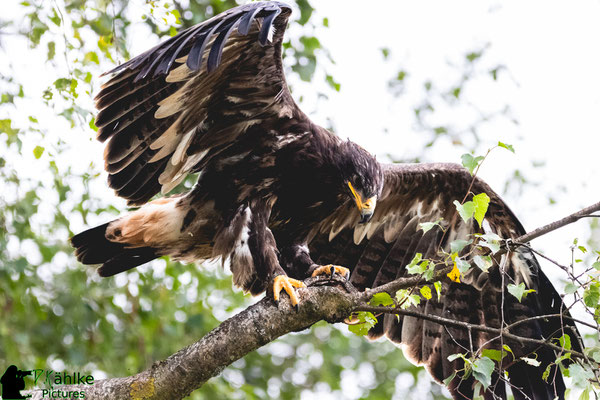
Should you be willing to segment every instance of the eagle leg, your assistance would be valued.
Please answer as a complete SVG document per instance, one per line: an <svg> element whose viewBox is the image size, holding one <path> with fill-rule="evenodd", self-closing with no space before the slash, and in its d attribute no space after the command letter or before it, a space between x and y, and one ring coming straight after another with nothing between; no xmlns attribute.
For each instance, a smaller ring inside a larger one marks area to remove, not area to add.
<svg viewBox="0 0 600 400"><path fill-rule="evenodd" d="M336 273L347 278L348 278L350 274L350 269L340 266L329 264L330 265L325 265L317 267L312 273L312 277L320 275L333 275Z"/></svg>
<svg viewBox="0 0 600 400"><path fill-rule="evenodd" d="M297 309L298 304L299 302L295 288L300 288L305 287L305 284L301 281L291 278L286 275L279 275L274 278L273 289L273 296L276 303L279 301L280 293L283 289L288 294L291 300L292 305Z"/></svg>

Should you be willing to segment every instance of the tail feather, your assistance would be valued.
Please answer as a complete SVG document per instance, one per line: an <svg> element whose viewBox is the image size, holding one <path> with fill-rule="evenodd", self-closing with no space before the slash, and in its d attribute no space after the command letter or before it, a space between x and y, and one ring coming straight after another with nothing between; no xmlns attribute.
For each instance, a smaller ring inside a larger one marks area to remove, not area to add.
<svg viewBox="0 0 600 400"><path fill-rule="evenodd" d="M72 246L76 249L75 254L78 260L83 264L90 265L104 263L121 252L125 248L124 244L109 241L106 237L106 231L110 222L105 224L89 229L74 236L70 239Z"/></svg>
<svg viewBox="0 0 600 400"><path fill-rule="evenodd" d="M158 255L155 248L149 247L144 247L128 248L126 243L118 243L107 239L106 235L108 227L111 222L89 229L74 236L70 239L72 246L76 249L75 254L77 258L81 263L86 265L103 264L98 270L99 275L103 277L111 276L138 266L150 261L159 256Z"/></svg>
<svg viewBox="0 0 600 400"><path fill-rule="evenodd" d="M105 262L98 270L99 275L102 277L109 277L146 263L158 257L155 249L148 247L138 248L127 249Z"/></svg>

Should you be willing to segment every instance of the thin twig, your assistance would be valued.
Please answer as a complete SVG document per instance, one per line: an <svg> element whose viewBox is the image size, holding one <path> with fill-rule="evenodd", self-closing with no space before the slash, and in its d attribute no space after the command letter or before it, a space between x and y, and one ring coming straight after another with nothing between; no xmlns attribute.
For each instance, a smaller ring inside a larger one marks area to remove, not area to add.
<svg viewBox="0 0 600 400"><path fill-rule="evenodd" d="M391 307L360 305L356 307L356 311L367 311L373 313L384 313L407 316L426 320L443 325L466 329L470 329L500 335L505 338L524 343L530 343L548 347L557 351L564 351L565 349L545 340L535 339L516 335L506 331L505 329L501 329L478 325L446 318L434 315L427 314L415 311L405 310ZM574 350L567 350L574 356L585 360L585 354Z"/></svg>

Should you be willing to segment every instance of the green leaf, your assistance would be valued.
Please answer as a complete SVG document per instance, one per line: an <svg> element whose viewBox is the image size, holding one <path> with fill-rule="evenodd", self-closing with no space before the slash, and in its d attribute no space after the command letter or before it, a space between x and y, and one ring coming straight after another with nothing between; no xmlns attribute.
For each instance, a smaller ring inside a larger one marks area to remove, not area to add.
<svg viewBox="0 0 600 400"><path fill-rule="evenodd" d="M565 294L572 294L576 292L578 288L577 286L570 282L565 286Z"/></svg>
<svg viewBox="0 0 600 400"><path fill-rule="evenodd" d="M494 370L495 365L493 361L487 357L483 357L473 363L473 375L476 380L482 383L482 384L486 390L491 384L491 377Z"/></svg>
<svg viewBox="0 0 600 400"><path fill-rule="evenodd" d="M443 380L444 385L449 386L451 382L455 377L457 373L455 370L450 376ZM451 359L450 361L452 361Z"/></svg>
<svg viewBox="0 0 600 400"><path fill-rule="evenodd" d="M55 42L51 41L47 43L48 52L47 50L47 60L51 60L54 59L56 53L56 49Z"/></svg>
<svg viewBox="0 0 600 400"><path fill-rule="evenodd" d="M557 364L561 363L566 360L570 360L571 358L571 353L569 352L567 352L557 358L555 361L556 365Z"/></svg>
<svg viewBox="0 0 600 400"><path fill-rule="evenodd" d="M484 256L476 255L473 259L473 260L477 267L479 267L482 271L487 272L488 270L493 264L492 260L490 256Z"/></svg>
<svg viewBox="0 0 600 400"><path fill-rule="evenodd" d="M453 203L455 206L460 215L464 222L468 222L469 219L473 217L475 210L475 204L471 201L465 202L465 203L461 205L456 199Z"/></svg>
<svg viewBox="0 0 600 400"><path fill-rule="evenodd" d="M451 252L454 253L459 253L468 245L472 243L472 240L464 240L459 239L452 241L450 244Z"/></svg>
<svg viewBox="0 0 600 400"><path fill-rule="evenodd" d="M45 147L37 146L33 149L34 158L39 159L43 154L45 149L43 148Z"/></svg>
<svg viewBox="0 0 600 400"><path fill-rule="evenodd" d="M590 398L590 390L589 392L587 388L585 389L584 389L580 396L578 400L589 400Z"/></svg>
<svg viewBox="0 0 600 400"><path fill-rule="evenodd" d="M497 234L491 233L489 234L480 235L479 238L481 239L478 244L489 249L494 254L500 250L500 241L502 240Z"/></svg>
<svg viewBox="0 0 600 400"><path fill-rule="evenodd" d="M571 350L571 340L569 335L567 334L563 334L558 340L561 347L567 350Z"/></svg>
<svg viewBox="0 0 600 400"><path fill-rule="evenodd" d="M546 368L542 375L542 379L546 382L548 381L548 378L552 368L553 364L549 364Z"/></svg>
<svg viewBox="0 0 600 400"><path fill-rule="evenodd" d="M98 129L95 124L95 119L96 118L92 117L89 122L89 126L93 131L97 132L98 130Z"/></svg>
<svg viewBox="0 0 600 400"><path fill-rule="evenodd" d="M498 146L506 149L512 152L513 153L515 153L514 147L512 145L501 142L498 142Z"/></svg>
<svg viewBox="0 0 600 400"><path fill-rule="evenodd" d="M414 305L419 305L421 300L421 296L417 294L411 294L411 291L406 289L401 289L396 292L396 301L402 309L408 308Z"/></svg>
<svg viewBox="0 0 600 400"><path fill-rule="evenodd" d="M374 294L369 303L369 304L373 306L387 306L394 305L394 301L390 295L384 292L380 293Z"/></svg>
<svg viewBox="0 0 600 400"><path fill-rule="evenodd" d="M568 369L569 376L572 378L572 385L579 387L586 387L588 384L590 379L594 378L594 375L592 371L586 368L583 368L581 365L573 363Z"/></svg>
<svg viewBox="0 0 600 400"><path fill-rule="evenodd" d="M339 92L341 87L341 84L335 81L333 77L334 76L328 75L326 77L326 81L329 85L332 88L336 91Z"/></svg>
<svg viewBox="0 0 600 400"><path fill-rule="evenodd" d="M519 285L510 284L507 286L508 292L518 299L519 302L521 302L523 297L530 293L535 292L535 290L531 289L527 290L524 283L520 283Z"/></svg>
<svg viewBox="0 0 600 400"><path fill-rule="evenodd" d="M419 229L423 230L423 234L427 233L430 230L434 227L436 226L440 226L440 222L444 219L442 218L441 218L434 222L427 222L419 223Z"/></svg>
<svg viewBox="0 0 600 400"><path fill-rule="evenodd" d="M441 296L442 283L440 281L436 281L435 283L434 281L434 287L436 291L437 295L438 302L440 300Z"/></svg>
<svg viewBox="0 0 600 400"><path fill-rule="evenodd" d="M420 290L421 295L426 299L428 300L432 298L432 292L430 287L428 286L423 286Z"/></svg>
<svg viewBox="0 0 600 400"><path fill-rule="evenodd" d="M358 323L353 325L348 325L349 331L356 334L356 335L363 336L367 335L368 331L377 323L377 319L372 313L368 312L357 312Z"/></svg>
<svg viewBox="0 0 600 400"><path fill-rule="evenodd" d="M510 353L512 356L514 361L515 357L515 356L512 350L509 346L505 344L504 346L503 344L503 349Z"/></svg>
<svg viewBox="0 0 600 400"><path fill-rule="evenodd" d="M485 193L481 193L473 197L473 202L475 206L474 217L477 222L478 222L480 227L481 227L484 218L487 211L490 200L489 196Z"/></svg>
<svg viewBox="0 0 600 400"><path fill-rule="evenodd" d="M462 165L467 169L468 169L472 176L474 171L480 163L484 160L484 157L482 156L473 157L471 154L466 153L461 156Z"/></svg>
<svg viewBox="0 0 600 400"><path fill-rule="evenodd" d="M428 260L426 260L428 266L427 267L426 271L423 272L422 276L428 281L432 279L435 272L435 263L431 262ZM422 262L425 263L425 262L426 261Z"/></svg>
<svg viewBox="0 0 600 400"><path fill-rule="evenodd" d="M458 258L456 258L455 261L456 266L462 275L463 275L471 269L471 267L470 263L462 259Z"/></svg>
<svg viewBox="0 0 600 400"><path fill-rule="evenodd" d="M179 11L180 10L175 9L170 12L172 16L174 16L176 20L176 24L180 25L182 23L181 20L181 15Z"/></svg>
<svg viewBox="0 0 600 400"><path fill-rule="evenodd" d="M483 349L481 354L483 355L481 356L487 357L495 361L501 362L500 361L507 355L507 351L502 351L495 349Z"/></svg>
<svg viewBox="0 0 600 400"><path fill-rule="evenodd" d="M477 51L479 52L471 52L469 53L465 56L466 58L469 62L473 62L474 61L482 56L482 51Z"/></svg>
<svg viewBox="0 0 600 400"><path fill-rule="evenodd" d="M595 361L599 363L600 363L600 346L594 346L596 347L586 348L585 350L586 354Z"/></svg>
<svg viewBox="0 0 600 400"><path fill-rule="evenodd" d="M85 64L92 63L99 64L99 58L96 52L90 51L91 52L87 52L84 56L84 62Z"/></svg>
<svg viewBox="0 0 600 400"><path fill-rule="evenodd" d="M599 305L600 301L600 282L595 284L590 284L590 286L584 290L583 297L584 304L589 307L595 308Z"/></svg>
<svg viewBox="0 0 600 400"><path fill-rule="evenodd" d="M56 10L57 9L53 9L53 16L49 17L49 18L55 25L60 26L61 24L61 20Z"/></svg>
<svg viewBox="0 0 600 400"><path fill-rule="evenodd" d="M408 273L411 274L415 274L422 273L426 270L419 265L417 265L421 262L422 258L422 254L417 252L409 264L405 267Z"/></svg>
<svg viewBox="0 0 600 400"><path fill-rule="evenodd" d="M425 272L427 268L427 266L429 262L430 261L426 260L421 263L417 265L410 267L407 268L407 273L410 274L421 274Z"/></svg>
<svg viewBox="0 0 600 400"><path fill-rule="evenodd" d="M597 261L593 263L592 266L594 268L597 270L600 270L600 261Z"/></svg>
<svg viewBox="0 0 600 400"><path fill-rule="evenodd" d="M488 234L479 235L480 238L486 241L501 241L502 239L500 236L495 233L486 233Z"/></svg>

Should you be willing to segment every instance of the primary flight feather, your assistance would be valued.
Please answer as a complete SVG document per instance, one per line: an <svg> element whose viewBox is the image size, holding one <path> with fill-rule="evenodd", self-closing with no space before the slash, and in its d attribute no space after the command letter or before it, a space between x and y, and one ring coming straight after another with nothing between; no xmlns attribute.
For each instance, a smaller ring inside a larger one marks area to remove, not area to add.
<svg viewBox="0 0 600 400"><path fill-rule="evenodd" d="M440 260L452 241L477 233L493 233L505 238L516 238L526 231L499 197L479 179L474 180L464 168L451 164L380 165L370 153L350 141L345 141L311 121L296 105L286 84L281 60L283 36L292 8L278 2L257 2L236 7L182 32L109 72L109 78L96 97L98 140L107 142L104 155L109 187L136 209L113 221L78 234L71 239L79 260L85 264L100 264L99 275L112 276L162 256L189 262L220 258L229 261L234 284L255 295L264 292L270 284L276 301L284 290L297 306L296 288L303 287L302 280L313 274L350 274L350 281L360 289L379 286L407 274L405 266L419 253L430 260ZM497 259L486 273L474 267L458 282L444 282L439 301L435 296L413 308L430 314L497 328L501 327L501 301L504 297L504 321L508 324L533 316L563 312L561 300L530 251L523 248ZM491 335L452 328L410 317L383 316L368 334L373 338L383 335L403 346L408 358L425 366L439 383L463 367L462 360L448 361L449 354L468 353L472 347L498 348ZM516 399L562 399L565 388L560 374L552 373L553 379L545 382L540 375L555 358L553 351L520 343L509 343L518 361L504 364ZM485 226L458 218L453 201L460 201L468 192L489 194L490 202ZM536 319L517 325L514 334L535 338L559 337L562 333L557 320ZM455 399L473 398L475 382L472 376L456 374L447 384ZM158 193L167 194L191 173L198 173L198 182L188 193L150 200ZM520 301L506 292L508 283L523 284L537 292ZM506 398L505 383L501 382L487 388L484 396ZM536 367L518 359L535 351L542 366ZM420 222L442 221L425 233L419 227ZM505 279L501 279L499 264L504 265Z"/></svg>

